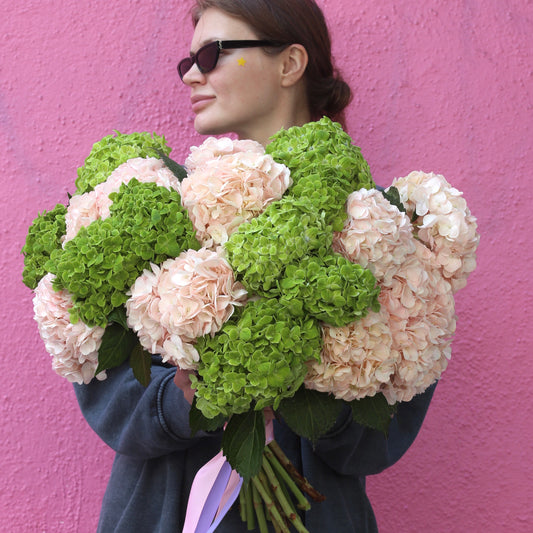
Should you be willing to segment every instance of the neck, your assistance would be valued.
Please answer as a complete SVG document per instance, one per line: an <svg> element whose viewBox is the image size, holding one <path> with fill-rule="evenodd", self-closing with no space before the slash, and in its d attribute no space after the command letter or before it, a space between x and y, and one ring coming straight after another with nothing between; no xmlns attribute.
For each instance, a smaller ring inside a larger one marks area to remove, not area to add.
<svg viewBox="0 0 533 533"><path fill-rule="evenodd" d="M294 126L302 126L312 120L311 113L307 106L305 96L298 102L288 101L286 106L281 105L278 113L273 115L267 119L263 120L257 128L248 130L235 131L240 139L251 139L261 143L264 147L270 142L270 138L281 129L288 129Z"/></svg>
<svg viewBox="0 0 533 533"><path fill-rule="evenodd" d="M270 138L276 133L282 129L288 129L294 126L302 126L311 121L311 115L308 113L292 117L287 117L283 120L273 121L269 124L255 131L247 131L237 132L239 139L251 139L261 143L264 147L270 142Z"/></svg>

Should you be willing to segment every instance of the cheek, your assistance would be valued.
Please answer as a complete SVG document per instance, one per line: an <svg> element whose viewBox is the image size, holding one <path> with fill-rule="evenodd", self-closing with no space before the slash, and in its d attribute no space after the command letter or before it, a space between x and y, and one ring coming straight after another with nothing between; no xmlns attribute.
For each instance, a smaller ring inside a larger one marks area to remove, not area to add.
<svg viewBox="0 0 533 533"><path fill-rule="evenodd" d="M227 98L239 87L243 80L240 77L239 71L234 68L230 68L229 65L224 65L224 68L219 70L214 70L209 76L209 83L218 98Z"/></svg>
<svg viewBox="0 0 533 533"><path fill-rule="evenodd" d="M272 111L279 103L279 98L280 96L271 83L271 80L265 79L261 80L259 76L255 81L253 89L251 88L247 96L249 102L256 107L260 108L263 112L268 111Z"/></svg>
<svg viewBox="0 0 533 533"><path fill-rule="evenodd" d="M253 113L259 108L272 107L277 102L276 81L271 65L265 65L262 61L252 57L246 58L245 64L241 66L238 62L241 56L236 55L231 63L224 64L223 68L213 71L209 79L209 83L217 98L217 106L219 110L223 110L233 113Z"/></svg>
<svg viewBox="0 0 533 533"><path fill-rule="evenodd" d="M245 66L241 70L233 69L225 73L225 76L213 80L212 85L217 97L217 102L223 106L234 106L239 103L243 105L250 102L253 98L257 96L257 89L256 84L251 81L252 75L245 70Z"/></svg>

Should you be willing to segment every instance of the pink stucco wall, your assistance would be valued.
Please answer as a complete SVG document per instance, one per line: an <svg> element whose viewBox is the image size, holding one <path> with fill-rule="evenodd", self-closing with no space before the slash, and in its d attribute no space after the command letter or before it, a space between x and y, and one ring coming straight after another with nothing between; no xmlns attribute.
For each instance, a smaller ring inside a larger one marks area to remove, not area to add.
<svg viewBox="0 0 533 533"><path fill-rule="evenodd" d="M533 2L529 0L321 0L332 29L337 62L356 91L348 116L349 130L370 163L376 181L383 185L413 169L439 172L464 192L482 233L477 271L471 276L468 287L457 294L458 327L451 364L442 379L421 434L406 456L392 469L367 481L382 533L520 532L533 531L533 429L532 288L531 185L533 122ZM113 456L81 419L70 384L54 374L32 318L31 292L21 283L22 258L19 254L28 226L38 211L63 202L92 143L116 129L125 132L147 130L165 134L179 160L198 139L193 131L186 91L177 78L174 63L187 51L191 30L186 13L187 0L90 0L19 0L3 7L0 19L0 158L1 162L0 261L5 292L0 307L0 322L6 326L0 349L0 457L0 530L8 532L93 532Z"/></svg>

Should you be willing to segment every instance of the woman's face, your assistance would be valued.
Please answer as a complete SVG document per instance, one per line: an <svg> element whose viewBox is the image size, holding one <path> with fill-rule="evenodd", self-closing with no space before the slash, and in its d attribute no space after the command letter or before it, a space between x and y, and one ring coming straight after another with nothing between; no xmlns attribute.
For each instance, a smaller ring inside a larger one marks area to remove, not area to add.
<svg viewBox="0 0 533 533"><path fill-rule="evenodd" d="M283 67L280 54L268 55L260 48L242 49L222 50L216 68L205 74L200 72L196 64L184 75L183 80L191 89L191 105L195 115L194 127L200 134L213 135L235 132L241 138L250 138L263 143L284 124L280 103L281 99L280 76ZM229 40L258 39L255 34L246 23L217 9L210 8L203 13L195 29L191 45L191 51L195 52L202 46L215 40Z"/></svg>

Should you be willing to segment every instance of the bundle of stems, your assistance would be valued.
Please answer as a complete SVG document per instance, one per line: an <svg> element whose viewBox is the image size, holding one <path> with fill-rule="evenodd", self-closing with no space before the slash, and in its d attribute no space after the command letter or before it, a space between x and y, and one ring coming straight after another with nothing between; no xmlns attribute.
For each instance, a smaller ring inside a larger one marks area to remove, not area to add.
<svg viewBox="0 0 533 533"><path fill-rule="evenodd" d="M265 448L263 452L261 472L243 484L240 494L240 501L241 519L247 523L248 530L253 530L258 526L260 533L268 533L267 521L271 522L276 533L290 533L290 527L301 533L308 533L297 511L310 509L311 505L304 493L316 502L324 501L325 497L314 489L307 480L295 468L275 441L271 441Z"/></svg>

